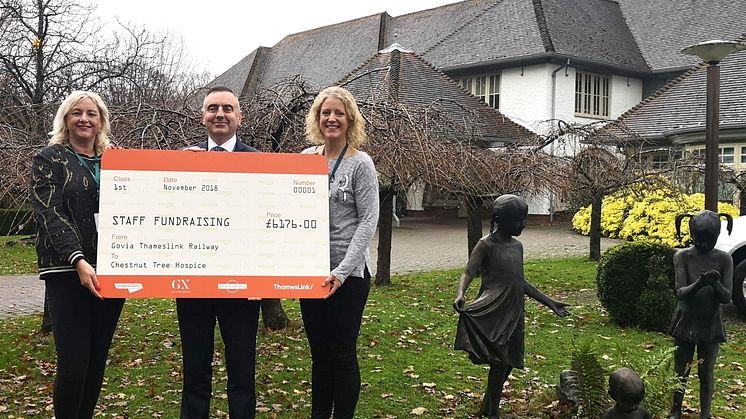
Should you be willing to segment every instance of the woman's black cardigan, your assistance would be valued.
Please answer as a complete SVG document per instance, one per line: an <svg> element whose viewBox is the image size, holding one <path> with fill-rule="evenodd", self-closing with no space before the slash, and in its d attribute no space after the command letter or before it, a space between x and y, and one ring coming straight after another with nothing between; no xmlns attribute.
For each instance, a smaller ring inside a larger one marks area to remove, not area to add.
<svg viewBox="0 0 746 419"><path fill-rule="evenodd" d="M82 163L71 149L61 145L57 144L44 147L33 157L31 199L38 230L36 244L40 277L44 279L45 275L66 272L75 272L74 264L82 258L95 267L97 247L97 235L94 214L98 212L99 204L98 186L95 181L92 174L96 160L82 156Z"/></svg>

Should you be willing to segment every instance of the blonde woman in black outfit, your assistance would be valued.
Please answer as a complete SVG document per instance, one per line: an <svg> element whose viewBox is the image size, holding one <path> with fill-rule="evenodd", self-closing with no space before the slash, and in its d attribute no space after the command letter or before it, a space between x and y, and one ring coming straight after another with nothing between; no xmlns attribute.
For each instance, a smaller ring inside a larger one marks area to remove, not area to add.
<svg viewBox="0 0 746 419"><path fill-rule="evenodd" d="M96 261L97 233L95 219L99 205L99 188L100 156L109 145L109 113L102 99L95 93L75 90L61 103L54 120L54 127L50 143L34 156L32 169L33 179L31 200L38 227L36 248L40 278L45 281L49 311L54 331L57 361L53 398L55 417L59 419L92 418L100 391L108 352L123 305L124 299L103 299L99 293L99 284L95 273Z"/></svg>

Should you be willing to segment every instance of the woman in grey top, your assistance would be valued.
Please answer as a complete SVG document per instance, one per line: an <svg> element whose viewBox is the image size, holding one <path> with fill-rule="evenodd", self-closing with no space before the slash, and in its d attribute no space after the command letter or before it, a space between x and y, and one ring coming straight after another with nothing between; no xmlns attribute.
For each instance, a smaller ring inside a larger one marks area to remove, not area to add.
<svg viewBox="0 0 746 419"><path fill-rule="evenodd" d="M357 339L370 286L370 276L368 269L370 258L368 248L376 227L379 213L378 183L376 170L370 156L358 149L366 140L363 118L351 93L340 87L328 87L317 96L306 119L306 133L309 140L320 145L304 150L303 154L319 154L327 159L329 168L330 274L321 285L330 289L325 299L301 299L300 303L305 329L312 355L312 418L330 418L333 414L336 419L353 418L360 391L360 373L356 350Z"/></svg>

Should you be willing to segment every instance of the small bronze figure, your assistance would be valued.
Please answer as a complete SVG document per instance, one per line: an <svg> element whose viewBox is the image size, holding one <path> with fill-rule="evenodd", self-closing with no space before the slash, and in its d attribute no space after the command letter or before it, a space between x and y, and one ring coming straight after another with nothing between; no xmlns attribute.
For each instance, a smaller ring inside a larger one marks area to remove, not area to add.
<svg viewBox="0 0 746 419"><path fill-rule="evenodd" d="M502 195L496 199L493 205L490 234L480 239L473 250L459 283L457 295L453 303L455 310L460 313L454 348L466 351L473 363L490 365L487 387L479 415L494 419L499 418L500 400L504 384L513 368L524 368L524 294L548 307L559 316L570 315L566 308L568 304L551 299L525 280L523 266L523 246L514 236L519 236L525 227L528 207L523 199L514 195ZM465 305L465 293L474 277L479 274L483 277L477 299Z"/></svg>
<svg viewBox="0 0 746 419"><path fill-rule="evenodd" d="M720 218L725 216L729 235L732 230L733 221L731 216L704 210L693 215L689 214L679 215L676 219L676 229L679 236L681 221L685 218L690 218L689 225L694 246L679 250L674 256L676 296L678 300L677 307L672 318L670 333L674 338L676 347L675 356L675 369L682 382L686 383L695 349L701 362L697 366L700 383L700 418L711 418L711 404L714 391L714 369L721 342L725 342L725 331L721 313L721 305L730 302L732 285L733 263L730 255L714 248L721 230ZM684 390L675 392L670 418L680 419Z"/></svg>
<svg viewBox="0 0 746 419"><path fill-rule="evenodd" d="M627 368L621 368L612 373L609 379L609 394L616 403L615 406L607 410L602 417L602 419L652 419L652 416L647 409L638 407L645 397L645 387L643 382L639 375L631 369Z"/></svg>

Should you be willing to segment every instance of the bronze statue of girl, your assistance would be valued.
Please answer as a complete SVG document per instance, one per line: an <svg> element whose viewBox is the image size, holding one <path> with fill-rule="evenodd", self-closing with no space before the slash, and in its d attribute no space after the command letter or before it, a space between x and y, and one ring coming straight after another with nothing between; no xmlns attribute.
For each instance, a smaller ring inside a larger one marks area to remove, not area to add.
<svg viewBox="0 0 746 419"><path fill-rule="evenodd" d="M721 305L730 302L732 285L733 263L729 254L714 248L721 230L720 217L726 217L729 235L732 229L733 221L729 215L705 210L692 215L688 214L679 215L676 220L676 229L679 236L681 221L685 218L690 218L689 225L694 246L677 251L674 258L676 296L678 300L677 307L672 318L670 333L674 338L676 347L675 356L675 371L685 384L690 370L695 348L701 363L697 366L700 383L700 418L710 418L712 397L714 390L714 368L719 351L720 343L725 341L725 332L721 314ZM675 392L670 418L680 419L684 391Z"/></svg>
<svg viewBox="0 0 746 419"><path fill-rule="evenodd" d="M504 384L512 368L524 368L524 294L548 307L559 316L570 315L566 308L568 304L551 299L525 280L523 266L523 248L521 243L512 237L520 235L526 224L528 206L522 198L514 195L503 195L494 200L490 234L480 239L471 254L458 286L458 292L453 304L456 311L460 313L454 348L466 351L474 364L490 364L487 388L484 396L480 415L494 419L499 417L500 400ZM477 274L482 276L481 285L477 299L465 305L465 292Z"/></svg>

